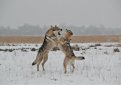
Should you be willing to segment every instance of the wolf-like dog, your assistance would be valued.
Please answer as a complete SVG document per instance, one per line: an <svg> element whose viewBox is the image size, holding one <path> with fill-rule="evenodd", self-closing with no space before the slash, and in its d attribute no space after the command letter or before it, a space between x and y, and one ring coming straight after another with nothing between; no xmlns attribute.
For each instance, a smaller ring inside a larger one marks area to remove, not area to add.
<svg viewBox="0 0 121 85"><path fill-rule="evenodd" d="M37 65L37 71L39 71L39 66L42 60L43 60L42 65L43 71L45 71L44 65L45 63L48 59L48 54L51 49L57 45L56 41L58 41L58 38L60 34L60 30L61 31L63 30L61 29L57 26L55 24L54 28L52 25L51 28L48 29L48 30L45 34L44 42L43 43L41 47L40 47L35 60L33 61L32 65L38 64Z"/></svg>
<svg viewBox="0 0 121 85"><path fill-rule="evenodd" d="M71 46L70 45L70 41L73 35L73 32L70 30L66 29L66 31L65 36L60 38L58 43L59 47L65 55L64 62L63 61L64 69L64 73L67 73L67 65L70 64L73 68L72 72L74 72L75 66L74 64L75 60L82 60L86 59L82 56L77 56L79 57L75 56L75 55L73 51Z"/></svg>

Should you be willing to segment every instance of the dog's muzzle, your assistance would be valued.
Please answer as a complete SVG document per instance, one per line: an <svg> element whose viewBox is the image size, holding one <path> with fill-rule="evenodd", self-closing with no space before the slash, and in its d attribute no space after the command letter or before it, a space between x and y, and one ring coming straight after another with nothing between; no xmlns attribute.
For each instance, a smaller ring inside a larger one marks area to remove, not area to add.
<svg viewBox="0 0 121 85"><path fill-rule="evenodd" d="M61 35L59 31L58 34L59 35Z"/></svg>
<svg viewBox="0 0 121 85"><path fill-rule="evenodd" d="M61 33L59 32L63 30L61 28L60 30L58 33L58 35L61 35Z"/></svg>

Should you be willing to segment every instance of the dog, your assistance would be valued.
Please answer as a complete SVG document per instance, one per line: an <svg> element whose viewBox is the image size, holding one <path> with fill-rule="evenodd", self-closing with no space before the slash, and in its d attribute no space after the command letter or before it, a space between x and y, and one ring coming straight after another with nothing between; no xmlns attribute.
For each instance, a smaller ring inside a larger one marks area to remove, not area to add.
<svg viewBox="0 0 121 85"><path fill-rule="evenodd" d="M63 30L59 28L59 27L55 25L54 28L52 25L45 34L45 36L44 41L42 45L39 49L35 60L33 61L32 65L38 64L37 65L37 71L39 71L39 66L41 62L42 61L43 61L42 64L43 71L45 71L44 65L47 60L48 60L48 54L51 49L57 45L56 40L57 42L60 35L60 32Z"/></svg>
<svg viewBox="0 0 121 85"><path fill-rule="evenodd" d="M70 64L71 65L73 69L72 68L72 72L74 72L75 66L74 64L75 60L82 60L86 59L82 56L77 56L79 57L75 56L75 55L73 51L71 46L70 45L70 40L72 39L73 33L71 30L66 29L65 36L60 38L58 44L60 49L65 55L65 56L63 64L64 68L64 73L67 73L67 65Z"/></svg>

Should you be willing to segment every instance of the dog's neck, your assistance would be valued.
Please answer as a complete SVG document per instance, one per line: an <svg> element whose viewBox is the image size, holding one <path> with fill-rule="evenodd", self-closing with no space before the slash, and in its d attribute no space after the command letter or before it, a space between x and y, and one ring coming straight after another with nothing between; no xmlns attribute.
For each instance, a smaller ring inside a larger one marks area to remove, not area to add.
<svg viewBox="0 0 121 85"><path fill-rule="evenodd" d="M71 39L71 36L69 35L65 35L64 38L68 41L72 40Z"/></svg>

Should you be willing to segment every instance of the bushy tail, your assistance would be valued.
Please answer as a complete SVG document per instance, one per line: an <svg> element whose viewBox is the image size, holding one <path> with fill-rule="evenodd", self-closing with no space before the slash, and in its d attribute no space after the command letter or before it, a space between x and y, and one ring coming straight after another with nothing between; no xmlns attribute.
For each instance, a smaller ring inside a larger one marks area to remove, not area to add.
<svg viewBox="0 0 121 85"><path fill-rule="evenodd" d="M84 60L86 58L82 56L76 56L75 59L78 60Z"/></svg>
<svg viewBox="0 0 121 85"><path fill-rule="evenodd" d="M36 59L33 61L32 66L37 64L38 58L39 58L37 53Z"/></svg>
<svg viewBox="0 0 121 85"><path fill-rule="evenodd" d="M37 64L37 60L39 60L37 58L33 61L32 66Z"/></svg>
<svg viewBox="0 0 121 85"><path fill-rule="evenodd" d="M38 64L34 61L32 64L32 66Z"/></svg>

